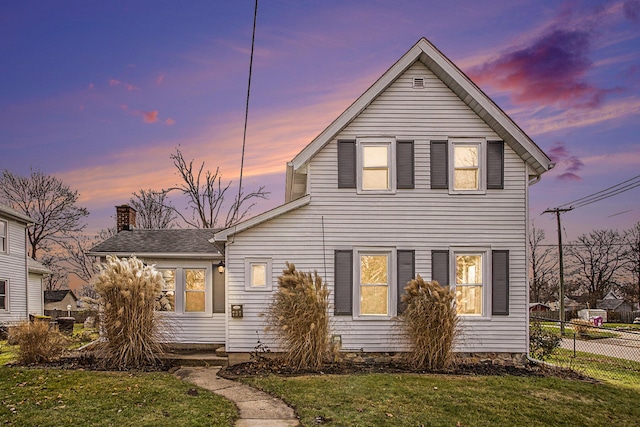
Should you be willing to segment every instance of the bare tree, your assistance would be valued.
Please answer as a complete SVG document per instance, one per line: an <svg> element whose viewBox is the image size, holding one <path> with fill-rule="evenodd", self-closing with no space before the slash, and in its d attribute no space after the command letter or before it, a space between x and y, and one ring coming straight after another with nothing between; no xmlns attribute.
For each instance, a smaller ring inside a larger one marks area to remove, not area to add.
<svg viewBox="0 0 640 427"><path fill-rule="evenodd" d="M624 293L633 300L640 303L640 222L638 222L630 229L625 232L624 236L624 240L627 247L626 256L626 262L624 266L624 269L629 276L629 282L624 284L623 287L626 292Z"/></svg>
<svg viewBox="0 0 640 427"><path fill-rule="evenodd" d="M622 237L616 230L597 230L587 234L581 235L574 244L568 246L567 250L572 268L573 281L579 282L581 286L588 294L591 307L595 307L598 299L602 299L608 292L616 286L616 282L620 276L621 270L625 263L626 250Z"/></svg>
<svg viewBox="0 0 640 427"><path fill-rule="evenodd" d="M155 191L150 189L146 190L142 189L137 193L135 191L129 203L137 212L136 224L138 228L147 229L163 229L172 228L177 217L175 209L167 198L168 191Z"/></svg>
<svg viewBox="0 0 640 427"><path fill-rule="evenodd" d="M60 252L52 252L43 254L41 263L50 270L52 274L45 276L43 282L44 286L44 290L50 291L63 289L67 289L69 284L67 269L63 266L64 258Z"/></svg>
<svg viewBox="0 0 640 427"><path fill-rule="evenodd" d="M203 162L198 168L194 169L193 160L187 162L179 148L176 148L176 152L170 156L181 178L181 183L165 191L168 192L176 190L182 193L187 198L190 215L185 215L175 208L171 207L182 220L189 225L196 228L206 228L229 227L245 218L249 211L255 204L254 199L266 199L269 193L264 191L264 185L246 195L242 192L235 196L234 201L230 207L225 207L225 195L231 186L232 182L223 184L219 167L213 172L209 170L204 171L205 163ZM224 208L228 210L224 222L219 222L219 217Z"/></svg>
<svg viewBox="0 0 640 427"><path fill-rule="evenodd" d="M90 237L82 233L78 233L70 240L63 242L62 246L65 250L65 256L64 260L68 265L70 271L82 280L88 283L95 274L99 272L99 267L93 258L87 255L88 251L97 244L116 234L116 228L102 229L97 235Z"/></svg>
<svg viewBox="0 0 640 427"><path fill-rule="evenodd" d="M536 228L534 223L532 224L528 239L530 258L530 269L531 273L530 282L530 301L535 302L541 302L550 300L557 295L558 287L558 282L557 273L558 261L555 255L554 248L541 246L546 236L544 230Z"/></svg>
<svg viewBox="0 0 640 427"><path fill-rule="evenodd" d="M77 206L78 192L73 190L56 177L32 170L29 177L22 177L4 169L0 181L0 198L13 208L36 220L38 223L28 228L28 236L30 248L30 256L36 260L39 250L47 251L69 239L76 233L82 232L86 225L81 221L90 214L85 208Z"/></svg>

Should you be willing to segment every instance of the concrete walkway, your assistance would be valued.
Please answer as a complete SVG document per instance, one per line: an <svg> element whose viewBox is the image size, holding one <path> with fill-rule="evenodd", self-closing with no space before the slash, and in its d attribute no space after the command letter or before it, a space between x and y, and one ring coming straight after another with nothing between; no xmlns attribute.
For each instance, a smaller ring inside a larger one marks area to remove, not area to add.
<svg viewBox="0 0 640 427"><path fill-rule="evenodd" d="M301 426L293 410L282 401L254 388L216 376L221 367L182 367L173 373L178 378L211 391L231 401L239 408L240 417L234 426L239 427L292 427Z"/></svg>

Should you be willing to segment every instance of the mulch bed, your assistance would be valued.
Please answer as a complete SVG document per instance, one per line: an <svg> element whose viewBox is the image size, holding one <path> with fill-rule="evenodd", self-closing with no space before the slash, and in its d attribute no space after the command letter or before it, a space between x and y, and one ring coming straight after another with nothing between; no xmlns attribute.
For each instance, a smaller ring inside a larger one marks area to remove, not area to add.
<svg viewBox="0 0 640 427"><path fill-rule="evenodd" d="M597 382L597 380L570 369L556 368L542 365L530 364L521 367L515 366L496 365L491 363L467 364L458 364L446 370L435 371L414 369L402 363L380 363L342 362L328 363L316 370L294 370L277 359L262 359L225 367L217 375L229 379L236 379L245 377L266 376L273 375L285 377L307 375L345 375L377 373L410 373L478 376L501 376L505 375L529 377L547 377L552 376L567 379L592 382Z"/></svg>

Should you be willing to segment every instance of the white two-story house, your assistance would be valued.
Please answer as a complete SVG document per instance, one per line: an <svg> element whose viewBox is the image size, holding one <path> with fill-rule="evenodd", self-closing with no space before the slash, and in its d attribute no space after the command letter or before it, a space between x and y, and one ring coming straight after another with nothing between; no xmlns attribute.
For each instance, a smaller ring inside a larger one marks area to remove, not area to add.
<svg viewBox="0 0 640 427"><path fill-rule="evenodd" d="M229 353L252 352L259 338L277 351L265 329L263 313L277 287L277 279L287 262L294 263L299 271L317 271L328 284L332 298L331 322L335 341L341 342L343 351L386 352L406 350L395 320L405 285L418 274L455 289L457 311L461 319L461 333L455 351L512 356L528 353L528 286L527 251L528 189L551 166L549 158L489 97L427 40L422 38L361 96L287 165L286 204L230 228L217 232L212 240L224 248L226 271L226 348Z"/></svg>

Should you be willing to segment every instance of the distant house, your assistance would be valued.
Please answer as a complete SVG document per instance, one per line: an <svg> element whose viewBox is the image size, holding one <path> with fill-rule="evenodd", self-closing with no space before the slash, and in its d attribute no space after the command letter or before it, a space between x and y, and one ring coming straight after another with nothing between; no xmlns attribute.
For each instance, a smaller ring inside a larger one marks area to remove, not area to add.
<svg viewBox="0 0 640 427"><path fill-rule="evenodd" d="M171 316L180 320L180 329L174 334L179 342L223 342L229 355L252 353L259 339L275 351L279 347L266 329L263 314L277 289L277 279L288 261L303 271L318 271L330 288L332 334L346 352L391 352L407 350L407 343L399 336L396 322L405 285L418 274L454 289L461 328L456 352L489 354L497 358L524 357L528 350L527 328L529 319L527 246L528 190L551 166L550 159L506 114L459 69L427 40L422 38L348 108L286 165L285 204L222 231L196 230L128 230L125 224L116 236L91 249L89 255L136 255L162 269L167 281L166 298ZM208 247L188 250L193 240L211 235ZM128 219L124 207L118 207L118 221Z"/></svg>
<svg viewBox="0 0 640 427"><path fill-rule="evenodd" d="M614 312L617 313L634 311L633 303L626 300L618 297L614 292L610 292L602 299L597 301L596 308Z"/></svg>
<svg viewBox="0 0 640 427"><path fill-rule="evenodd" d="M0 323L13 323L27 319L29 314L39 315L43 314L43 305L42 280L43 276L52 273L46 267L28 256L26 230L29 225L36 223L33 219L5 205L0 204Z"/></svg>
<svg viewBox="0 0 640 427"><path fill-rule="evenodd" d="M66 289L60 290L48 290L44 291L44 310L57 310L66 312L67 310L76 311L78 308L78 298L72 290Z"/></svg>
<svg viewBox="0 0 640 427"><path fill-rule="evenodd" d="M543 312L548 312L551 310L550 306L542 303L537 302L535 303L530 303L529 306L529 311L532 312L538 312L536 313Z"/></svg>

